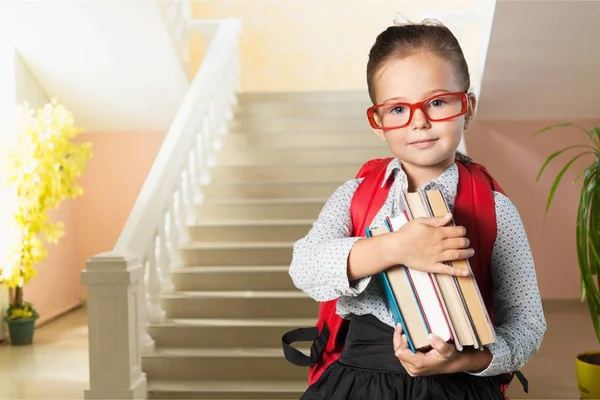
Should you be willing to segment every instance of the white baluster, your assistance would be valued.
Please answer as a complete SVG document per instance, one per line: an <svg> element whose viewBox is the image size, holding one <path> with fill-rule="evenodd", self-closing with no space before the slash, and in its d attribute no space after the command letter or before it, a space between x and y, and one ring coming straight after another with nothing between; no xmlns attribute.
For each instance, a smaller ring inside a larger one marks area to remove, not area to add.
<svg viewBox="0 0 600 400"><path fill-rule="evenodd" d="M192 18L192 14L191 1L189 0L180 0L179 4L181 8L181 14L183 21L186 25Z"/></svg>
<svg viewBox="0 0 600 400"><path fill-rule="evenodd" d="M202 195L202 185L209 184L210 178L208 173L207 162L207 153L205 136L208 129L207 119L205 116L202 120L200 131L196 136L197 140L196 149L196 159L197 165L196 170L199 177L199 186L198 184L199 191L199 195Z"/></svg>
<svg viewBox="0 0 600 400"><path fill-rule="evenodd" d="M197 194L199 186L200 186L202 177L200 173L201 169L199 167L199 158L200 156L198 150L198 146L197 142L198 140L198 134L193 135L192 145L190 153L190 167L192 172L192 176L193 180L192 181L193 185L194 193Z"/></svg>
<svg viewBox="0 0 600 400"><path fill-rule="evenodd" d="M234 119L235 115L235 111L237 99L235 92L235 88L233 82L233 67L230 66L228 69L228 73L225 79L225 91L224 96L226 96L224 100L225 113L226 119L226 123L228 124Z"/></svg>
<svg viewBox="0 0 600 400"><path fill-rule="evenodd" d="M208 119L208 129L204 133L206 140L206 145L205 150L207 151L206 160L206 168L211 167L215 165L214 153L213 140L214 139L217 127L216 128L215 108L214 103L212 100L209 104Z"/></svg>
<svg viewBox="0 0 600 400"><path fill-rule="evenodd" d="M172 4L173 14L173 18L177 25L182 24L181 6L180 2L176 2Z"/></svg>
<svg viewBox="0 0 600 400"><path fill-rule="evenodd" d="M143 354L148 354L154 351L155 347L155 343L148 332L149 324L150 326L151 303L147 280L146 278L147 274L146 262L142 260L142 265L144 269L144 273L142 281L142 305L140 308L140 347Z"/></svg>
<svg viewBox="0 0 600 400"><path fill-rule="evenodd" d="M224 109L224 115L227 121L229 121L233 118L232 95L235 91L235 87L233 84L233 77L235 68L234 64L235 60L235 52L231 51L229 55L226 62L227 66L223 72L222 81L222 90L220 91L224 97L222 101Z"/></svg>
<svg viewBox="0 0 600 400"><path fill-rule="evenodd" d="M183 260L182 262L179 246L180 245L179 238L179 232L175 210L176 206L175 197L170 206L169 213L169 227L168 231L169 243L169 248L171 256L171 269L179 268L183 266Z"/></svg>
<svg viewBox="0 0 600 400"><path fill-rule="evenodd" d="M226 77L225 77L227 89L226 93L228 93L227 103L231 111L230 118L234 117L238 107L238 100L237 93L241 90L240 86L239 75L239 60L236 52L234 52Z"/></svg>
<svg viewBox="0 0 600 400"><path fill-rule="evenodd" d="M177 12L176 7L173 2L169 2L169 3L166 8L167 15L167 19L171 27L175 26L177 21L176 20L176 14Z"/></svg>
<svg viewBox="0 0 600 400"><path fill-rule="evenodd" d="M195 162L192 157L188 157L188 165L185 171L186 182L187 192L186 204L187 208L186 210L187 216L187 222L192 224L196 224L195 199L195 194L194 175L192 167Z"/></svg>
<svg viewBox="0 0 600 400"><path fill-rule="evenodd" d="M164 321L165 313L162 309L160 304L162 289L162 281L156 260L156 240L153 240L150 244L147 253L147 258L146 262L147 268L147 291L150 304L148 318L151 323L160 323Z"/></svg>
<svg viewBox="0 0 600 400"><path fill-rule="evenodd" d="M168 221L168 215L165 215L165 219L159 226L159 233L158 237L159 243L159 250L158 265L162 282L162 292L172 292L175 288L174 284L171 279L171 257L169 252L167 232L165 226Z"/></svg>
<svg viewBox="0 0 600 400"><path fill-rule="evenodd" d="M229 107L227 103L227 99L226 94L228 92L224 92L219 95L219 104L221 113L220 116L219 140L221 143L223 136L228 132L228 125L231 117L229 113ZM227 89L226 85L222 85L223 89Z"/></svg>
<svg viewBox="0 0 600 400"><path fill-rule="evenodd" d="M223 90L222 79L222 74L218 79L216 86L216 93L212 100L214 107L214 112L213 116L214 120L213 143L213 149L216 149L215 143L218 140L222 133L222 126L223 112L221 98L222 100L222 95L221 91Z"/></svg>
<svg viewBox="0 0 600 400"><path fill-rule="evenodd" d="M210 117L210 109L203 119L202 124L202 148L203 162L202 169L203 173L208 170L209 165L210 167L211 160L210 158L212 154L211 147L210 133L211 129Z"/></svg>
<svg viewBox="0 0 600 400"><path fill-rule="evenodd" d="M185 181L180 180L179 189L177 192L177 227L179 231L180 243L188 243L190 239L187 229L186 215L185 194L184 187L185 189Z"/></svg>
<svg viewBox="0 0 600 400"><path fill-rule="evenodd" d="M212 102L212 111L213 109L212 118L212 126L210 140L210 152L209 161L210 159L209 167L215 166L216 162L216 150L218 147L217 141L219 139L221 126L220 125L221 114L219 112L219 107L218 100L219 96L217 94Z"/></svg>

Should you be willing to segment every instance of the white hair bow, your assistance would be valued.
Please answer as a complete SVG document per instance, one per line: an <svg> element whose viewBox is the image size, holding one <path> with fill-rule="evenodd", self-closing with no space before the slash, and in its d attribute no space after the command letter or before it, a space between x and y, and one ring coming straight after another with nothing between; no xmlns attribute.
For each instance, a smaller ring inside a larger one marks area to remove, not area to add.
<svg viewBox="0 0 600 400"><path fill-rule="evenodd" d="M411 25L426 25L441 26L445 26L443 23L438 20L434 18L427 18L423 19L420 23L415 23L409 20L401 14L400 13L396 13L396 15L394 21L393 20L394 25L398 26Z"/></svg>

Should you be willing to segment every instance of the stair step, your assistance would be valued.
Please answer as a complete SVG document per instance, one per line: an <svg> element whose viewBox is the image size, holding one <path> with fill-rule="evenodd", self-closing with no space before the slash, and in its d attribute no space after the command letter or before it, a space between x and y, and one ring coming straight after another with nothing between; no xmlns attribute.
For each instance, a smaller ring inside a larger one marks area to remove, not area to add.
<svg viewBox="0 0 600 400"><path fill-rule="evenodd" d="M328 198L342 183L337 181L333 182L284 182L276 181L272 182L256 181L242 181L238 182L215 182L203 187L202 190L207 200L220 199L258 199L281 198Z"/></svg>
<svg viewBox="0 0 600 400"><path fill-rule="evenodd" d="M200 347L227 348L237 347L252 348L262 348L279 346L281 342L281 336L288 331L298 328L316 326L316 314L311 318L283 318L261 319L173 319L160 324L150 324L149 331L155 342L157 347L167 347L196 348Z"/></svg>
<svg viewBox="0 0 600 400"><path fill-rule="evenodd" d="M259 133L255 134L243 133L232 133L223 138L223 148L255 147L269 147L267 146L280 147L311 148L321 148L336 149L342 146L364 146L369 147L378 146L382 148L386 148L386 144L382 141L372 132L368 133L363 132L359 133L333 133L325 135L321 133L309 133L301 135L272 134Z"/></svg>
<svg viewBox="0 0 600 400"><path fill-rule="evenodd" d="M142 357L142 367L149 380L193 380L220 381L251 380L255 381L266 380L301 380L307 378L307 369L298 367L288 362L284 357L281 345L279 347L257 348L158 348ZM310 352L306 349L301 349L306 355Z"/></svg>
<svg viewBox="0 0 600 400"><path fill-rule="evenodd" d="M152 381L148 382L149 399L227 399L231 400L244 399L262 399L266 400L277 399L283 400L292 399L298 399L307 388L307 379L291 381L225 381Z"/></svg>
<svg viewBox="0 0 600 400"><path fill-rule="evenodd" d="M215 166L209 171L213 182L238 180L277 181L284 181L293 182L310 180L315 182L322 181L337 181L341 183L353 178L359 170L360 165L356 163L349 164L329 165L316 164L294 165L278 165L276 168L271 165L233 166Z"/></svg>
<svg viewBox="0 0 600 400"><path fill-rule="evenodd" d="M264 119L281 118L329 118L337 119L339 125L340 121L347 121L348 116L352 114L354 120L362 119L366 121L366 110L371 105L367 102L355 102L322 104L308 103L303 103L289 104L281 103L275 103L249 104L236 113L236 120L243 121L252 117Z"/></svg>
<svg viewBox="0 0 600 400"><path fill-rule="evenodd" d="M317 133L326 134L355 134L374 135L366 116L365 108L360 114L348 115L341 117L333 115L321 115L313 116L301 115L297 116L285 115L264 115L239 114L237 118L231 123L230 128L232 133L257 134L271 133L280 134L286 136L301 136L305 134L313 134Z"/></svg>
<svg viewBox="0 0 600 400"><path fill-rule="evenodd" d="M316 220L328 197L324 196L317 198L282 198L260 199L216 199L208 200L196 206L196 213L198 222L208 219L230 220L251 219L257 220L266 219L307 219Z"/></svg>
<svg viewBox="0 0 600 400"><path fill-rule="evenodd" d="M361 104L369 108L370 102L368 95L362 90L337 90L335 91L299 91L277 92L243 92L238 94L238 100L240 105L244 109L258 105L285 105L291 107L296 107L305 105L317 108L323 107L324 104L335 105Z"/></svg>
<svg viewBox="0 0 600 400"><path fill-rule="evenodd" d="M333 162L356 163L358 166L372 158L381 158L390 156L389 148L378 145L376 146L361 146L330 148L317 147L313 148L279 147L271 147L223 148L216 154L217 165L260 165L266 162L284 165L308 163L322 163Z"/></svg>
<svg viewBox="0 0 600 400"><path fill-rule="evenodd" d="M205 267L187 267L172 271L171 277L177 291L239 290L295 290L293 282L288 273L289 266L235 266L221 267L207 266Z"/></svg>
<svg viewBox="0 0 600 400"><path fill-rule="evenodd" d="M168 318L288 318L292 316L299 318L311 318L318 314L318 303L299 290L281 291L248 291L193 291L169 293L162 296L162 304Z"/></svg>
<svg viewBox="0 0 600 400"><path fill-rule="evenodd" d="M294 242L214 242L208 243L196 242L181 247L180 252L184 265L189 266L254 265L289 265L291 261Z"/></svg>
<svg viewBox="0 0 600 400"><path fill-rule="evenodd" d="M200 219L196 225L188 227L188 231L192 241L200 241L204 242L219 241L279 241L295 241L306 235L315 220L309 219L287 220L212 220Z"/></svg>

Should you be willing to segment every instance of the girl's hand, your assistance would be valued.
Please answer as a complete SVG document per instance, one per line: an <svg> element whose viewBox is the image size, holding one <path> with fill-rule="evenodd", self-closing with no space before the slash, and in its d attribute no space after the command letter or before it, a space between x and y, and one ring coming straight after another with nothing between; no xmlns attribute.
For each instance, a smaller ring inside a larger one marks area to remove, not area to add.
<svg viewBox="0 0 600 400"><path fill-rule="evenodd" d="M430 340L432 350L426 353L419 352L413 353L408 347L407 336L402 334L402 329L399 324L394 332L393 343L395 354L411 377L458 372L457 368L459 355L454 345L445 342L439 337L434 335Z"/></svg>
<svg viewBox="0 0 600 400"><path fill-rule="evenodd" d="M448 214L443 217L417 218L410 221L397 231L384 236L388 238L387 246L390 257L390 265L404 265L412 269L433 273L439 273L460 276L468 275L468 271L451 267L442 263L449 261L466 259L474 255L474 250L469 247L469 240L465 237L466 231L463 226L445 226L452 221L452 215Z"/></svg>

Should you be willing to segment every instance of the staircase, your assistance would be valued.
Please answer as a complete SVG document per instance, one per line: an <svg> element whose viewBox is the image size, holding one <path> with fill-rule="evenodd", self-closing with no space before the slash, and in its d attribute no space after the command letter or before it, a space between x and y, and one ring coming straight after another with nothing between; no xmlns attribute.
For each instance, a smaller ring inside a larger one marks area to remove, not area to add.
<svg viewBox="0 0 600 400"><path fill-rule="evenodd" d="M341 184L354 176L362 162L375 157L388 156L388 149L370 130L364 117L367 102L338 93L308 94L241 94L236 115L216 157L216 165L210 169L211 181L201 187L203 198L195 204L196 222L187 226L190 241L179 247L183 267L170 270L174 291L162 294L161 303L167 317L162 323L150 323L148 331L155 342L155 350L142 356L142 369L147 374L149 399L298 399L306 387L307 369L293 366L283 358L280 339L283 333L297 327L314 326L319 305L293 286L288 270L292 255L293 243L307 233L329 195Z"/></svg>

